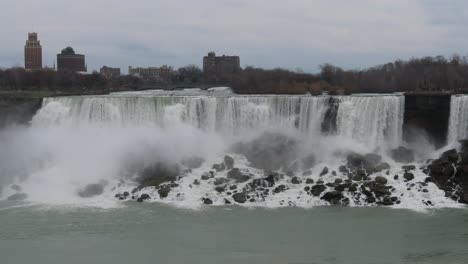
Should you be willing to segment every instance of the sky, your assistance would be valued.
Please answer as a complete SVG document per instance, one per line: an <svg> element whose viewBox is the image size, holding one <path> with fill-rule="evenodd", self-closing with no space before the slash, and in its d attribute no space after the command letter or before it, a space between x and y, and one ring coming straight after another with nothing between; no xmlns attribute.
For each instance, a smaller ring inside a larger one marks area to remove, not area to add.
<svg viewBox="0 0 468 264"><path fill-rule="evenodd" d="M28 32L38 32L43 49L43 64L52 66L57 54L67 46L72 46L77 53L85 54L88 71L97 70L104 65L121 68L125 73L129 66L158 66L166 64L178 67L190 64L202 65L202 57L211 50L221 55L240 55L242 66L254 66L268 68L279 67L315 73L321 64L332 63L347 69L360 69L400 59L415 57L458 54L468 55L468 1L464 0L263 0L123 0L40 0L2 0L0 11L1 22L0 31L0 67L23 66L23 48Z"/></svg>

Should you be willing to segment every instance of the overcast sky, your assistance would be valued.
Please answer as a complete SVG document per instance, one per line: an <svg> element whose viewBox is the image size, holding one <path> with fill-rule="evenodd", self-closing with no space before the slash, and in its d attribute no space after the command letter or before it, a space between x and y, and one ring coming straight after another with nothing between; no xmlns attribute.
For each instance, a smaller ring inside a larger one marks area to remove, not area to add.
<svg viewBox="0 0 468 264"><path fill-rule="evenodd" d="M156 66L167 64L178 67L189 64L201 65L203 55L212 50L219 54L235 54L241 56L241 65L252 65L269 68L279 67L317 71L318 65L328 62L347 68L361 68L399 59L406 59L413 56L468 54L468 1L463 0L237 0L123 0L2 0L0 11L1 22L0 31L0 67L23 66L23 47L29 31L37 31L43 47L43 63L52 66L57 52L69 45L78 53L85 54L89 70L97 69L104 65L121 67L125 73L128 66Z"/></svg>

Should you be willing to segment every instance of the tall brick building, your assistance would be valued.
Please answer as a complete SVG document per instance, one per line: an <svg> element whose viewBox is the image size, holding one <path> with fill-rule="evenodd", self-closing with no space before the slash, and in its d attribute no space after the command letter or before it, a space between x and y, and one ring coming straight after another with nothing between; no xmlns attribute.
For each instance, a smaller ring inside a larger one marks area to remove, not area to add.
<svg viewBox="0 0 468 264"><path fill-rule="evenodd" d="M42 69L42 49L37 33L33 32L34 33L28 33L28 40L26 40L25 48L24 49L25 69L27 70L31 70Z"/></svg>
<svg viewBox="0 0 468 264"><path fill-rule="evenodd" d="M80 54L76 54L72 47L68 47L64 49L63 49L61 53L57 55L57 71L81 72L85 72L87 71L85 61L85 56Z"/></svg>
<svg viewBox="0 0 468 264"><path fill-rule="evenodd" d="M239 56L225 56L227 55L217 56L214 52L210 52L208 55L203 58L203 69L205 81L212 82L217 82L222 80L225 78L230 78L234 74L239 73L241 70L240 64L240 60Z"/></svg>

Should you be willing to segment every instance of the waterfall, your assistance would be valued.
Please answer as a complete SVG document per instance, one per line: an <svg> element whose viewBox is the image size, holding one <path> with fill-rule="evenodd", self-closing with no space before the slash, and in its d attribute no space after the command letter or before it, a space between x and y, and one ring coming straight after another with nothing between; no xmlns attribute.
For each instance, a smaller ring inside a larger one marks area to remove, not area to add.
<svg viewBox="0 0 468 264"><path fill-rule="evenodd" d="M453 143L461 139L466 139L468 136L468 96L458 95L453 95L451 98L450 114L448 134L448 144Z"/></svg>
<svg viewBox="0 0 468 264"><path fill-rule="evenodd" d="M44 100L43 106L33 120L33 126L79 126L83 124L91 124L116 127L125 126L157 125L164 128L180 122L205 131L216 132L226 136L241 136L251 131L268 130L273 129L283 131L295 131L307 137L320 137L322 133L322 126L326 118L332 117L337 120L328 120L327 127L326 132L374 146L384 143L389 146L396 147L401 143L404 106L404 96L393 95L371 96L345 96L333 97L321 96L317 97L307 96L235 96L184 95L180 96L124 94L88 97L64 97L48 98Z"/></svg>
<svg viewBox="0 0 468 264"><path fill-rule="evenodd" d="M364 142L372 146L377 146L385 141L389 147L396 147L401 143L402 137L402 130L404 115L404 96L385 95L383 96L344 96L339 98L341 102L338 109L337 120L337 134L344 137L351 138L359 142Z"/></svg>

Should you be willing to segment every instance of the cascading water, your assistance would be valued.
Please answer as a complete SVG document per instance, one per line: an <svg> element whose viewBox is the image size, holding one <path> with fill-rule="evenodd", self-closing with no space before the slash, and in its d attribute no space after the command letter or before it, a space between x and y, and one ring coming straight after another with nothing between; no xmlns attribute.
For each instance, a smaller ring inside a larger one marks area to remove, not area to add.
<svg viewBox="0 0 468 264"><path fill-rule="evenodd" d="M449 124L448 135L448 144L454 143L458 140L464 139L468 138L468 96L460 95L453 95L451 98L451 103Z"/></svg>
<svg viewBox="0 0 468 264"><path fill-rule="evenodd" d="M353 151L363 153L378 153L386 158L389 150L401 145L404 104L404 96L399 95L319 97L305 96L239 96L214 90L207 92L186 90L181 92L164 92L120 93L103 96L61 97L44 99L42 107L34 117L30 128L0 134L1 154L6 158L0 161L0 167L4 169L0 176L6 183L20 185L31 201L46 203L80 203L84 200L101 204L103 200L116 202L115 193L129 191L138 185L136 181L142 177L141 170L155 163L185 164L186 160L202 160L201 164L191 169L177 172L180 178L169 194L164 195L153 189L138 189L137 194L143 192L150 193L152 197L161 197L159 201L188 206L198 206L207 198L220 205L231 196L220 187L247 190L251 189L252 183L242 181L236 185L227 186L224 178L234 177L223 169L215 169L215 165L223 162L223 157L227 154L235 158L235 167L248 175L243 177L260 180L261 185L269 186L262 178L267 171L265 166L275 168L279 174L298 175L299 179L291 182L291 178L280 176L274 186L285 186L281 193L255 200L255 204L270 207L293 205L305 207L328 204L321 199L304 193L304 182L336 181L335 177L346 179L352 176L337 168L346 161L346 153ZM395 191L402 194L400 198L403 207L411 207L415 200L428 199L427 194L420 192L403 195L408 186L400 180L390 180ZM91 199L78 197L87 184L99 184L105 186L103 194ZM444 206L449 203L435 186L426 187L431 189L432 201ZM401 165L389 160L391 167L386 174L401 174ZM357 198L348 193L351 205L366 205L364 198ZM11 188L4 188L4 198L14 193ZM13 149L17 152L7 156L2 149ZM425 176L421 173L415 175L423 180Z"/></svg>
<svg viewBox="0 0 468 264"><path fill-rule="evenodd" d="M341 103L339 107L337 118L337 126L338 134L342 136L352 138L360 142L364 142L373 146L378 146L386 141L389 147L396 147L401 144L402 136L402 130L404 114L404 96L356 96L340 97Z"/></svg>

